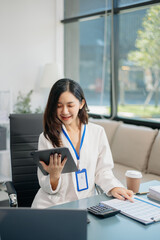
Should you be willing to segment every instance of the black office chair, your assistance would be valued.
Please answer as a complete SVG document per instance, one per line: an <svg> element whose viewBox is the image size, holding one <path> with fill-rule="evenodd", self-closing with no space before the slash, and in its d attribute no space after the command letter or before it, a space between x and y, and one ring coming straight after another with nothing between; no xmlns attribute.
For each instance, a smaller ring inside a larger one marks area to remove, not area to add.
<svg viewBox="0 0 160 240"><path fill-rule="evenodd" d="M31 151L37 150L38 144L38 139L40 134L43 130L43 114L10 114L10 144L11 158L12 178L12 182L7 182L6 185L10 201L10 206L17 206L17 200L18 202L18 207L30 207L35 196L39 188L39 185L37 175L37 168L36 164L33 160L31 155Z"/></svg>
<svg viewBox="0 0 160 240"><path fill-rule="evenodd" d="M39 185L37 175L37 167L30 153L38 148L38 139L40 134L43 130L43 114L10 114L10 146L11 158L12 178L12 182L6 182L6 186L9 198L10 206L13 207L31 207L32 202L39 188ZM103 193L100 187L96 185L97 193L99 194Z"/></svg>

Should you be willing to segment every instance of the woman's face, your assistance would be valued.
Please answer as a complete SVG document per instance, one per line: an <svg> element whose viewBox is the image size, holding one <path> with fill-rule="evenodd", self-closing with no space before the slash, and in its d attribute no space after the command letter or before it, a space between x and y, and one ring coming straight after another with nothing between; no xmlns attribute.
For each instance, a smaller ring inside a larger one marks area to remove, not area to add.
<svg viewBox="0 0 160 240"><path fill-rule="evenodd" d="M57 117L62 121L64 125L69 125L77 121L78 117L78 113L80 109L84 106L85 102L84 98L81 103L80 101L71 93L67 91L63 93L62 93L59 98L57 106Z"/></svg>

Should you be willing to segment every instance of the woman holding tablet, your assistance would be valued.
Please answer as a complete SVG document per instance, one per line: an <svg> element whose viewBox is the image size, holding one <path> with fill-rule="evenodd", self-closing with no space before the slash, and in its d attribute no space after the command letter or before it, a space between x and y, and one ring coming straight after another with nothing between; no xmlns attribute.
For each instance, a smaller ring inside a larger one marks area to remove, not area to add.
<svg viewBox="0 0 160 240"><path fill-rule="evenodd" d="M78 83L69 79L60 79L52 86L44 114L44 132L40 134L38 148L40 150L49 149L59 147L68 147L78 168L77 172L61 174L67 159L64 159L61 163L61 155L55 154L50 156L50 161L48 166L42 160L41 162L42 166L49 175L45 176L38 167L38 176L40 188L33 202L32 207L37 208L45 208L54 205L89 197L95 194L95 183L100 186L107 195L122 199L128 199L132 201L133 192L124 188L122 184L115 178L112 172L113 164L112 156L108 141L104 130L101 126L88 122L88 108L82 89Z"/></svg>

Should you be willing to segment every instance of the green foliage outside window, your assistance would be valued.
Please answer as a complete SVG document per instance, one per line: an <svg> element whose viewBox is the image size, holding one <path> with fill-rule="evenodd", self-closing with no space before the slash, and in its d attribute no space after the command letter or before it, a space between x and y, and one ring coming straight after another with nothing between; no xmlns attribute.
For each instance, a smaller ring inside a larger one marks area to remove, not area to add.
<svg viewBox="0 0 160 240"><path fill-rule="evenodd" d="M131 51L128 56L128 59L134 62L136 64L135 65L143 67L145 71L147 71L151 77L151 80L148 82L146 82L146 89L148 90L148 94L144 104L145 106L149 104L154 93L155 95L155 107L158 107L158 94L160 82L160 5L156 5L148 9L147 13L143 20L142 27L143 25L143 30L139 30L138 32L138 36L136 42L136 46L137 50L135 51Z"/></svg>

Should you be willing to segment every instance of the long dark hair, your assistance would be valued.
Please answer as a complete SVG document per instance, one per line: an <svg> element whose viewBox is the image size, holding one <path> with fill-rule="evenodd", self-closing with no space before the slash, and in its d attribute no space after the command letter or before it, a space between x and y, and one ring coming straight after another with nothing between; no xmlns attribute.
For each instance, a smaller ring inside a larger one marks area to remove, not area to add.
<svg viewBox="0 0 160 240"><path fill-rule="evenodd" d="M82 109L79 110L78 116L80 120L81 123L86 124L88 123L88 107L85 99L84 94L82 89L78 83L70 79L65 78L59 80L52 86L48 99L44 114L43 122L44 130L44 136L51 141L53 146L57 147L61 146L60 133L62 129L62 123L57 117L57 105L59 98L61 94L67 91L73 94L81 103L84 98L85 102L85 103Z"/></svg>

